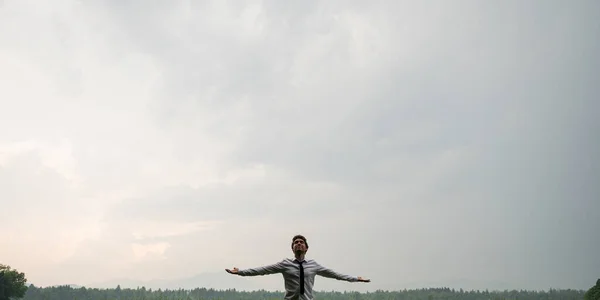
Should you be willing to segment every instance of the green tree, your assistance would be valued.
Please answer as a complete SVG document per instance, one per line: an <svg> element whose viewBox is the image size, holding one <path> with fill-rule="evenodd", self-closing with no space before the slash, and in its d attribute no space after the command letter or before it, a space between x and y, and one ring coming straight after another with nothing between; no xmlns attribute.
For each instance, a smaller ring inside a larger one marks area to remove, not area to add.
<svg viewBox="0 0 600 300"><path fill-rule="evenodd" d="M595 286L591 287L584 295L584 299L587 300L600 300L600 279L598 279Z"/></svg>
<svg viewBox="0 0 600 300"><path fill-rule="evenodd" d="M27 290L25 274L14 269L6 265L0 264L0 300L6 300L22 298L24 297Z"/></svg>

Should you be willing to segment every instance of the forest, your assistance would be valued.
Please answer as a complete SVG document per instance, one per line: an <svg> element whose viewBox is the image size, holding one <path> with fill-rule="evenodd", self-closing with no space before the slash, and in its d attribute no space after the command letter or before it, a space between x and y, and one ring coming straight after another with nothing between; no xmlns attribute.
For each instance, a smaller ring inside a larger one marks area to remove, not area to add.
<svg viewBox="0 0 600 300"><path fill-rule="evenodd" d="M241 300L279 300L283 298L283 292L275 292L262 290L249 292L245 291L227 290L219 290L200 288L189 290L153 290L142 287L133 289L117 287L111 289L75 288L70 286L38 287L30 284L22 300L76 300L80 299L93 300L110 300L114 299L123 300L159 299L164 300L202 300L206 299ZM586 291L569 289L540 291L519 290L503 291L473 290L467 291L448 288L428 288L426 289L418 289L394 291L356 292L335 292L319 291L314 293L315 299L324 300L345 300L350 299L373 300L386 300L390 299L409 300L513 300L582 300Z"/></svg>

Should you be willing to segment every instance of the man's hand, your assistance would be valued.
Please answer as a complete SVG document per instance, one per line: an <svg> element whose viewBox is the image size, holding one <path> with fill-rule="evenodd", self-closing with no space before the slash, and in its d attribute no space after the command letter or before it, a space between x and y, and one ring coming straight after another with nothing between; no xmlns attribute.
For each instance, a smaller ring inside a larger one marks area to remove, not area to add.
<svg viewBox="0 0 600 300"><path fill-rule="evenodd" d="M238 274L239 269L236 267L232 268L234 269L225 269L228 273L233 274Z"/></svg>
<svg viewBox="0 0 600 300"><path fill-rule="evenodd" d="M370 282L370 279L366 279L361 277L358 277L358 281L361 282Z"/></svg>

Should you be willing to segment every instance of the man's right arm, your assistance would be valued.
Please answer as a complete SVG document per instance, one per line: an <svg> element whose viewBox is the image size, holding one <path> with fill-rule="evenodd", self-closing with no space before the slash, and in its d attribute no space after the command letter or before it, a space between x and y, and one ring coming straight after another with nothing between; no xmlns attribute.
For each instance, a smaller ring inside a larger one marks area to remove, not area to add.
<svg viewBox="0 0 600 300"><path fill-rule="evenodd" d="M237 270L237 272L231 272L229 273L236 274L242 276L258 276L274 274L283 272L285 267L284 268L283 261L277 263L265 266L241 270Z"/></svg>

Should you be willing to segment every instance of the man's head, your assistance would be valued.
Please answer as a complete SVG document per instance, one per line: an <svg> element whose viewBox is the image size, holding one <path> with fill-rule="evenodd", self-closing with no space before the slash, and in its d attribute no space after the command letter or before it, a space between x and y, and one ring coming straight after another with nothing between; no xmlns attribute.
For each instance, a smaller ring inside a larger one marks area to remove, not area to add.
<svg viewBox="0 0 600 300"><path fill-rule="evenodd" d="M291 246L294 253L294 254L298 255L306 253L309 247L305 237L302 235L297 235L292 238L292 242Z"/></svg>

